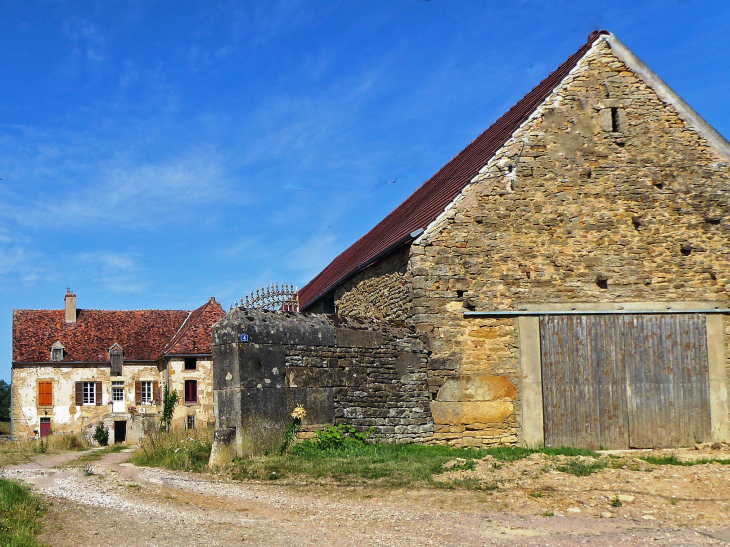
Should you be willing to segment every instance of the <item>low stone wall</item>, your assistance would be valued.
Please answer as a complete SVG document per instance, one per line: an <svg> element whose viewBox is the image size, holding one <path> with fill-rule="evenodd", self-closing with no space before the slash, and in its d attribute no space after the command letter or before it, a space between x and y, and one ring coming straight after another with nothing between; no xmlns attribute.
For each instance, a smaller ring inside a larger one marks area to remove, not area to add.
<svg viewBox="0 0 730 547"><path fill-rule="evenodd" d="M296 405L302 404L307 411L304 426L346 423L362 431L372 428L372 438L387 442L411 442L429 440L434 434L426 372L429 353L428 337L403 324L326 315L312 315L238 308L230 313L213 327L214 393L217 430L212 462L220 455L224 459L233 455L244 455L278 447L284 429L291 419L290 414Z"/></svg>

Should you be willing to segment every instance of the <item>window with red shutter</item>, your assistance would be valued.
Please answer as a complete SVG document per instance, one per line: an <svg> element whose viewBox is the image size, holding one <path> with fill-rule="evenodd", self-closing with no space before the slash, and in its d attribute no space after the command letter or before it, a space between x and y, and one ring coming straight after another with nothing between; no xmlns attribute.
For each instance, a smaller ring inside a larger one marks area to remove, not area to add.
<svg viewBox="0 0 730 547"><path fill-rule="evenodd" d="M198 401L197 384L197 380L185 380L185 404L196 404Z"/></svg>

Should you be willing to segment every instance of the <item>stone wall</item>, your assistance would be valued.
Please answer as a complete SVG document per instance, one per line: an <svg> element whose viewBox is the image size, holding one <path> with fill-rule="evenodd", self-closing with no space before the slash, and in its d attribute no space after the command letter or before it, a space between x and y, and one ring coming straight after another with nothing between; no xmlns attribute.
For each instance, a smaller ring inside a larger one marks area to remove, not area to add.
<svg viewBox="0 0 730 547"><path fill-rule="evenodd" d="M214 389L218 444L223 440L235 444L235 454L242 455L278 446L293 409L300 404L308 411L304 426L346 423L362 431L373 429L372 438L388 442L411 442L431 438L433 431L426 375L429 350L427 338L405 325L372 320L237 308L213 327Z"/></svg>
<svg viewBox="0 0 730 547"><path fill-rule="evenodd" d="M730 159L716 150L610 51L608 44L601 43L588 53L558 89L481 171L445 215L411 246L406 279L413 297L408 322L430 335L433 352L429 367L429 388L436 399L432 404L436 441L464 444L514 443L520 441L520 374L517 320L508 318L464 319L464 310L514 310L525 304L582 302L711 301L728 306L730 284ZM348 301L347 291L338 299Z"/></svg>
<svg viewBox="0 0 730 547"><path fill-rule="evenodd" d="M404 247L356 275L335 290L336 311L338 315L367 317L390 320L406 320L410 315L410 306L412 295L407 270L409 254L408 247Z"/></svg>

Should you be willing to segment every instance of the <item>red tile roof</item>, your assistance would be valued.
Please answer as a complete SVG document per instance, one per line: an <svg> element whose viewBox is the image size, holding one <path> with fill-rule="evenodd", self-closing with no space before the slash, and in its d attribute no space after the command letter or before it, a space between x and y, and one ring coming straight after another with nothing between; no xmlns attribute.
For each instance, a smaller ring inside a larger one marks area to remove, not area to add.
<svg viewBox="0 0 730 547"><path fill-rule="evenodd" d="M50 347L58 340L65 346L64 362L109 362L108 349L116 342L124 349L124 361L153 361L162 356L164 349L170 347L164 354L211 354L211 325L225 315L219 304L212 299L204 305L192 312L181 310L143 310L123 311L78 309L76 323L66 323L64 310L13 310L13 362L50 362Z"/></svg>
<svg viewBox="0 0 730 547"><path fill-rule="evenodd" d="M603 30L591 33L586 44L581 47L553 72L433 176L371 230L336 258L299 292L300 308L304 310L380 254L387 253L390 248L408 238L409 234L426 227L437 218L496 152L549 95L589 50L600 35L609 33Z"/></svg>
<svg viewBox="0 0 730 547"><path fill-rule="evenodd" d="M166 355L187 355L212 354L211 339L211 326L227 314L215 299L211 298L206 304L191 312L189 316L176 334L168 343L162 352Z"/></svg>

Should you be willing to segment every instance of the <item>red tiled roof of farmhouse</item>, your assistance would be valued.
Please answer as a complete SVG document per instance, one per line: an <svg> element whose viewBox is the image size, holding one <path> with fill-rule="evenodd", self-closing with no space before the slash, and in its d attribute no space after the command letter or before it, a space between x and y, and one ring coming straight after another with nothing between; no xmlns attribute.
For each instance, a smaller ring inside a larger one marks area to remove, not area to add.
<svg viewBox="0 0 730 547"><path fill-rule="evenodd" d="M561 65L433 176L371 230L336 258L308 284L300 290L300 308L304 310L341 283L403 240L408 240L408 236L420 229L424 229L436 219L497 151L550 94L588 51L600 35L610 33L603 30L591 33L586 44L582 46Z"/></svg>
<svg viewBox="0 0 730 547"><path fill-rule="evenodd" d="M162 352L167 355L186 355L211 354L211 329L212 325L226 315L219 303L212 297L206 304L191 312L189 316L178 332L166 346Z"/></svg>
<svg viewBox="0 0 730 547"><path fill-rule="evenodd" d="M13 310L13 363L50 362L50 347L58 340L64 347L64 362L109 362L108 350L116 342L124 349L124 361L155 361L164 354L211 354L211 325L225 315L219 304L212 299L193 312L182 310L141 310L119 311L78 309L76 323L66 323L64 310Z"/></svg>

